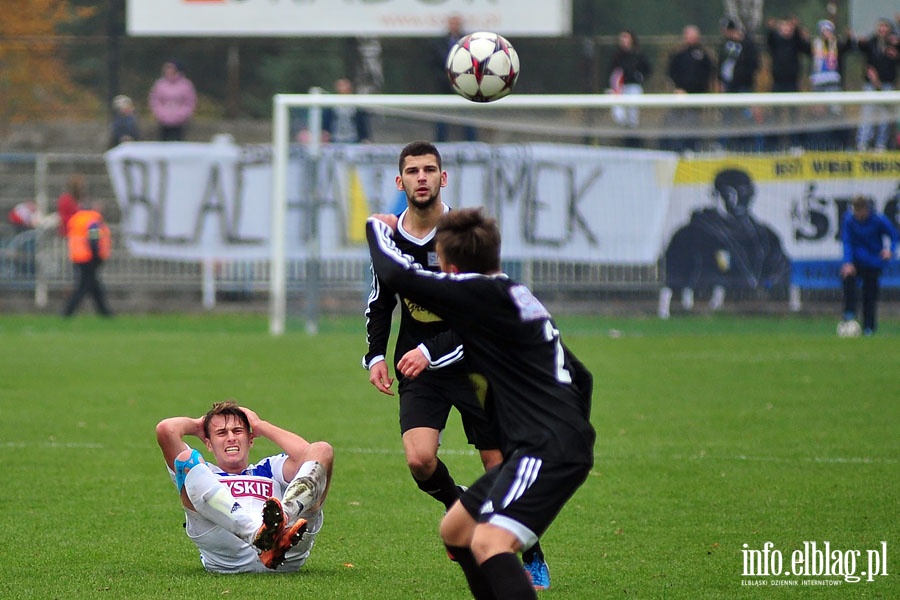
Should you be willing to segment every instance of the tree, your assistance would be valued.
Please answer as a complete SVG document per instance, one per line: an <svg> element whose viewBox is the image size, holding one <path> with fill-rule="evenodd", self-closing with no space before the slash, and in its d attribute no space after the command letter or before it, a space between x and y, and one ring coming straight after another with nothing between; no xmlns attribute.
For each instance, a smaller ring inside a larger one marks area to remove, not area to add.
<svg viewBox="0 0 900 600"><path fill-rule="evenodd" d="M62 52L62 39L56 35L56 25L85 16L91 8L74 10L66 0L4 0L4 17L0 22L0 128L5 128L10 124L37 118L44 119L71 115L73 107L96 105L96 99L72 83Z"/></svg>

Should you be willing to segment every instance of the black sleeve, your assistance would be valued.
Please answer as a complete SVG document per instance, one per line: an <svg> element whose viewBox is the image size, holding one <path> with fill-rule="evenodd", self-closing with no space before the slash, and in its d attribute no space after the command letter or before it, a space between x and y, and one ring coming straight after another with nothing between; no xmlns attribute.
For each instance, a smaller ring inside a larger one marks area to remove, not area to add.
<svg viewBox="0 0 900 600"><path fill-rule="evenodd" d="M395 245L390 227L377 219L371 218L366 223L367 240L375 273L383 285L400 293L406 298L419 302L446 321L451 328L467 327L471 323L487 320L492 313L490 298L483 297L490 286L479 286L477 290L469 287L486 278L475 276L465 276L455 277L447 274L431 272L420 265L410 256L402 253Z"/></svg>
<svg viewBox="0 0 900 600"><path fill-rule="evenodd" d="M431 361L430 369L439 369L452 364L456 364L463 359L464 355L461 337L452 330L447 330L430 339L421 342L427 348Z"/></svg>
<svg viewBox="0 0 900 600"><path fill-rule="evenodd" d="M372 281L372 289L370 293L365 313L366 319L366 330L368 349L362 360L363 368L368 368L373 358L380 356L387 358L387 349L391 327L392 314L397 302L397 295L391 290L385 288L379 278L373 272Z"/></svg>

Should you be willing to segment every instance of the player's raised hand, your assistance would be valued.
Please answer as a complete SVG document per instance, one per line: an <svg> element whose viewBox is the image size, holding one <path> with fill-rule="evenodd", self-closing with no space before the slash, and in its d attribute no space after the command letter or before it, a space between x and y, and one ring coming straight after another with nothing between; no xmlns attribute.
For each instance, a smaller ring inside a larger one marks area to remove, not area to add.
<svg viewBox="0 0 900 600"><path fill-rule="evenodd" d="M429 364L429 360L421 350L414 348L406 353L399 361L397 367L400 373L411 379L417 377L421 372L427 368Z"/></svg>
<svg viewBox="0 0 900 600"><path fill-rule="evenodd" d="M242 406L239 408L246 414L251 430L251 437L254 438L257 436L257 427L261 420L255 411L246 407Z"/></svg>
<svg viewBox="0 0 900 600"><path fill-rule="evenodd" d="M393 396L395 394L391 388L394 380L389 375L386 361L381 361L369 367L369 381L382 393Z"/></svg>
<svg viewBox="0 0 900 600"><path fill-rule="evenodd" d="M394 232L397 229L398 219L397 215L391 214L384 214L377 213L370 216L375 218L387 224Z"/></svg>

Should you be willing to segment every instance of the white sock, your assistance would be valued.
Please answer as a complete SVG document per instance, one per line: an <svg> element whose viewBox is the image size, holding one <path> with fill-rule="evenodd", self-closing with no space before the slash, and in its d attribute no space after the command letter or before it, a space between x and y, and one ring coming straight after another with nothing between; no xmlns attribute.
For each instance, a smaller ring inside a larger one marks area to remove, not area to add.
<svg viewBox="0 0 900 600"><path fill-rule="evenodd" d="M693 309L694 303L694 290L691 288L685 288L682 290L681 301L682 305L685 310L690 311Z"/></svg>
<svg viewBox="0 0 900 600"><path fill-rule="evenodd" d="M317 461L306 461L299 468L297 473L287 487L284 499L284 508L288 515L290 522L301 516L307 517L314 508L318 508L321 503L321 497L324 492L327 482L327 474L325 468ZM302 494L288 496L288 491L293 483L302 479L313 482Z"/></svg>
<svg viewBox="0 0 900 600"><path fill-rule="evenodd" d="M262 522L261 514L254 515L243 507L234 497L227 486L219 481L218 477L204 464L194 467L185 478L185 489L197 513L248 542L251 543Z"/></svg>
<svg viewBox="0 0 900 600"><path fill-rule="evenodd" d="M668 319L670 316L670 306L673 293L672 289L668 287L661 288L659 296L658 313L659 318L664 319Z"/></svg>
<svg viewBox="0 0 900 600"><path fill-rule="evenodd" d="M713 289L712 294L709 305L711 310L715 311L719 310L723 306L726 294L726 291L724 287L720 285L716 285Z"/></svg>

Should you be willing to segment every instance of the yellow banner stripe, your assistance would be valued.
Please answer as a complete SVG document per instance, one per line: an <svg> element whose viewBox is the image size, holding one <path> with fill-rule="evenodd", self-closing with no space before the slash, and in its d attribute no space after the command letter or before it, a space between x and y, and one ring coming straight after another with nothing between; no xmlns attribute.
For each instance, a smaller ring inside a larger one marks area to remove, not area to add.
<svg viewBox="0 0 900 600"><path fill-rule="evenodd" d="M773 181L846 179L865 178L892 179L900 178L900 152L862 153L832 152L811 152L795 156L787 155L731 155L719 157L680 159L675 178L675 185L708 184L714 174L725 168L736 168L747 172L755 182Z"/></svg>

